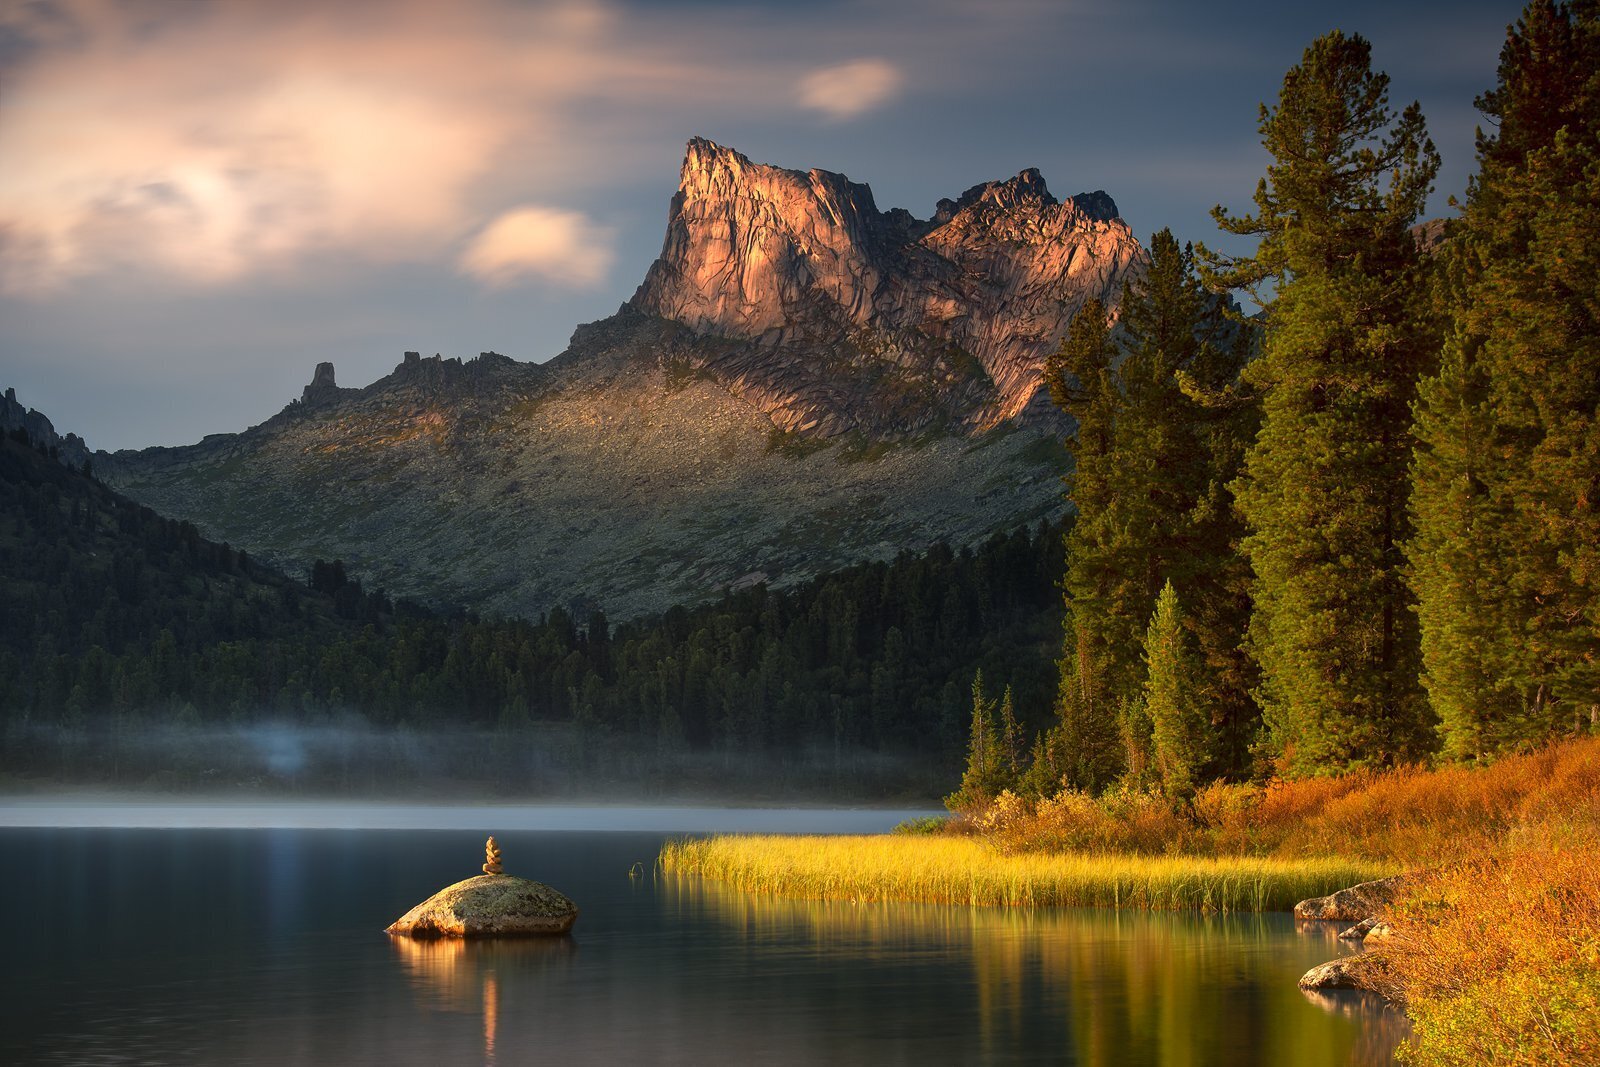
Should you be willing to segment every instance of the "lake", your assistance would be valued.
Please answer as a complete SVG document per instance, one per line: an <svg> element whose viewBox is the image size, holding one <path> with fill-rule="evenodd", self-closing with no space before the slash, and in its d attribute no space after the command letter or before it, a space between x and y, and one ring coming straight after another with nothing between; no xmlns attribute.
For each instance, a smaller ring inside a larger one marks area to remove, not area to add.
<svg viewBox="0 0 1600 1067"><path fill-rule="evenodd" d="M1299 929L1288 914L1231 917L1072 910L1017 911L752 899L711 885L656 876L652 860L667 837L700 830L881 831L908 812L586 807L404 807L372 805L57 803L0 801L0 912L8 917L0 1063L212 1064L859 1063L1291 1064L1304 1066L1386 1064L1407 1030L1402 1016L1359 994L1311 1001L1294 984L1304 970L1345 950L1326 924ZM497 834L508 872L548 882L576 900L581 913L571 938L515 942L414 942L381 933L389 922L445 884L476 874L486 833Z"/></svg>

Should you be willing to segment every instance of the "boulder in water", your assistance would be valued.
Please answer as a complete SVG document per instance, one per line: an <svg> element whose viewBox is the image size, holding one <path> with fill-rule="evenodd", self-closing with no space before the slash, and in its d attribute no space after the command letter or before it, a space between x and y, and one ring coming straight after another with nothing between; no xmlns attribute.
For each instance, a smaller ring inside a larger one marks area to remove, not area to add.
<svg viewBox="0 0 1600 1067"><path fill-rule="evenodd" d="M453 937L511 937L567 934L579 913L571 899L541 883L500 873L500 851L491 837L486 848L486 873L446 887L406 913L387 928L386 933L422 938Z"/></svg>
<svg viewBox="0 0 1600 1067"><path fill-rule="evenodd" d="M1300 988L1308 990L1346 989L1367 990L1381 990L1384 972L1381 959L1373 952L1364 952L1339 958L1317 966L1308 971L1299 981Z"/></svg>

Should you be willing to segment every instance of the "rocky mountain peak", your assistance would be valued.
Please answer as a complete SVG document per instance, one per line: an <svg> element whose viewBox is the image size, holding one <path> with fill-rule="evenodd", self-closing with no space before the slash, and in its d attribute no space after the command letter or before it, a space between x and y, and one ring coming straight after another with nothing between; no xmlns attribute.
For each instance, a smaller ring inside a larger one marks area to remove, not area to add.
<svg viewBox="0 0 1600 1067"><path fill-rule="evenodd" d="M84 440L73 433L59 434L48 417L36 409L26 408L18 401L14 387L8 387L0 397L0 433L24 432L32 445L50 452L61 462L75 468L80 468L90 457Z"/></svg>
<svg viewBox="0 0 1600 1067"><path fill-rule="evenodd" d="M1049 192L1044 179L1037 168L1027 168L1010 180L981 183L968 189L957 200L941 199L936 206L934 222L941 225L961 210L980 204L989 204L1000 210L1023 209L1037 210L1058 203Z"/></svg>
<svg viewBox="0 0 1600 1067"><path fill-rule="evenodd" d="M333 362L321 362L316 365L312 380L303 390L300 403L309 407L322 405L338 398L342 392L336 383L335 368Z"/></svg>
<svg viewBox="0 0 1600 1067"><path fill-rule="evenodd" d="M868 186L824 170L796 171L754 162L731 148L698 137L689 142L661 253L628 307L727 343L701 362L783 428L828 436L852 429L890 437L938 424L982 430L1024 411L1040 387L1043 356L1062 336L1073 313L1093 296L1114 305L1129 275L1143 268L1144 252L1104 192L1056 201L1038 169L972 187L955 200L941 200L931 221L899 209L880 213Z"/></svg>

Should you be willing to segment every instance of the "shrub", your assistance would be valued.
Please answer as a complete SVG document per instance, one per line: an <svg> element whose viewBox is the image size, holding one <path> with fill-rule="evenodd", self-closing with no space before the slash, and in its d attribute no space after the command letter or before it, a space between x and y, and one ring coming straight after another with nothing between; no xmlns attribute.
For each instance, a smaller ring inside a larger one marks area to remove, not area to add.
<svg viewBox="0 0 1600 1067"><path fill-rule="evenodd" d="M1499 848L1424 875L1397 905L1391 918L1397 934L1383 947L1392 995L1405 1001L1418 1041L1402 1053L1406 1061L1426 1067L1491 1064L1544 1065L1600 1063L1600 830L1567 824L1524 828L1511 833Z"/></svg>

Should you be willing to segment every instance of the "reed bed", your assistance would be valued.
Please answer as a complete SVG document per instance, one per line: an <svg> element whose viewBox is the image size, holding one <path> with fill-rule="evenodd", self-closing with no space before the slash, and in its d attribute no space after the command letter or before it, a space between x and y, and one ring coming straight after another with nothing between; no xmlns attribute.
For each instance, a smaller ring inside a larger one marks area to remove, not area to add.
<svg viewBox="0 0 1600 1067"><path fill-rule="evenodd" d="M1069 906L1231 912L1288 910L1299 900L1393 873L1393 865L1330 857L1292 859L1064 853L1004 853L978 839L967 837L728 835L668 842L658 860L664 872L701 875L742 891L797 898L861 902L904 901L1002 907Z"/></svg>

